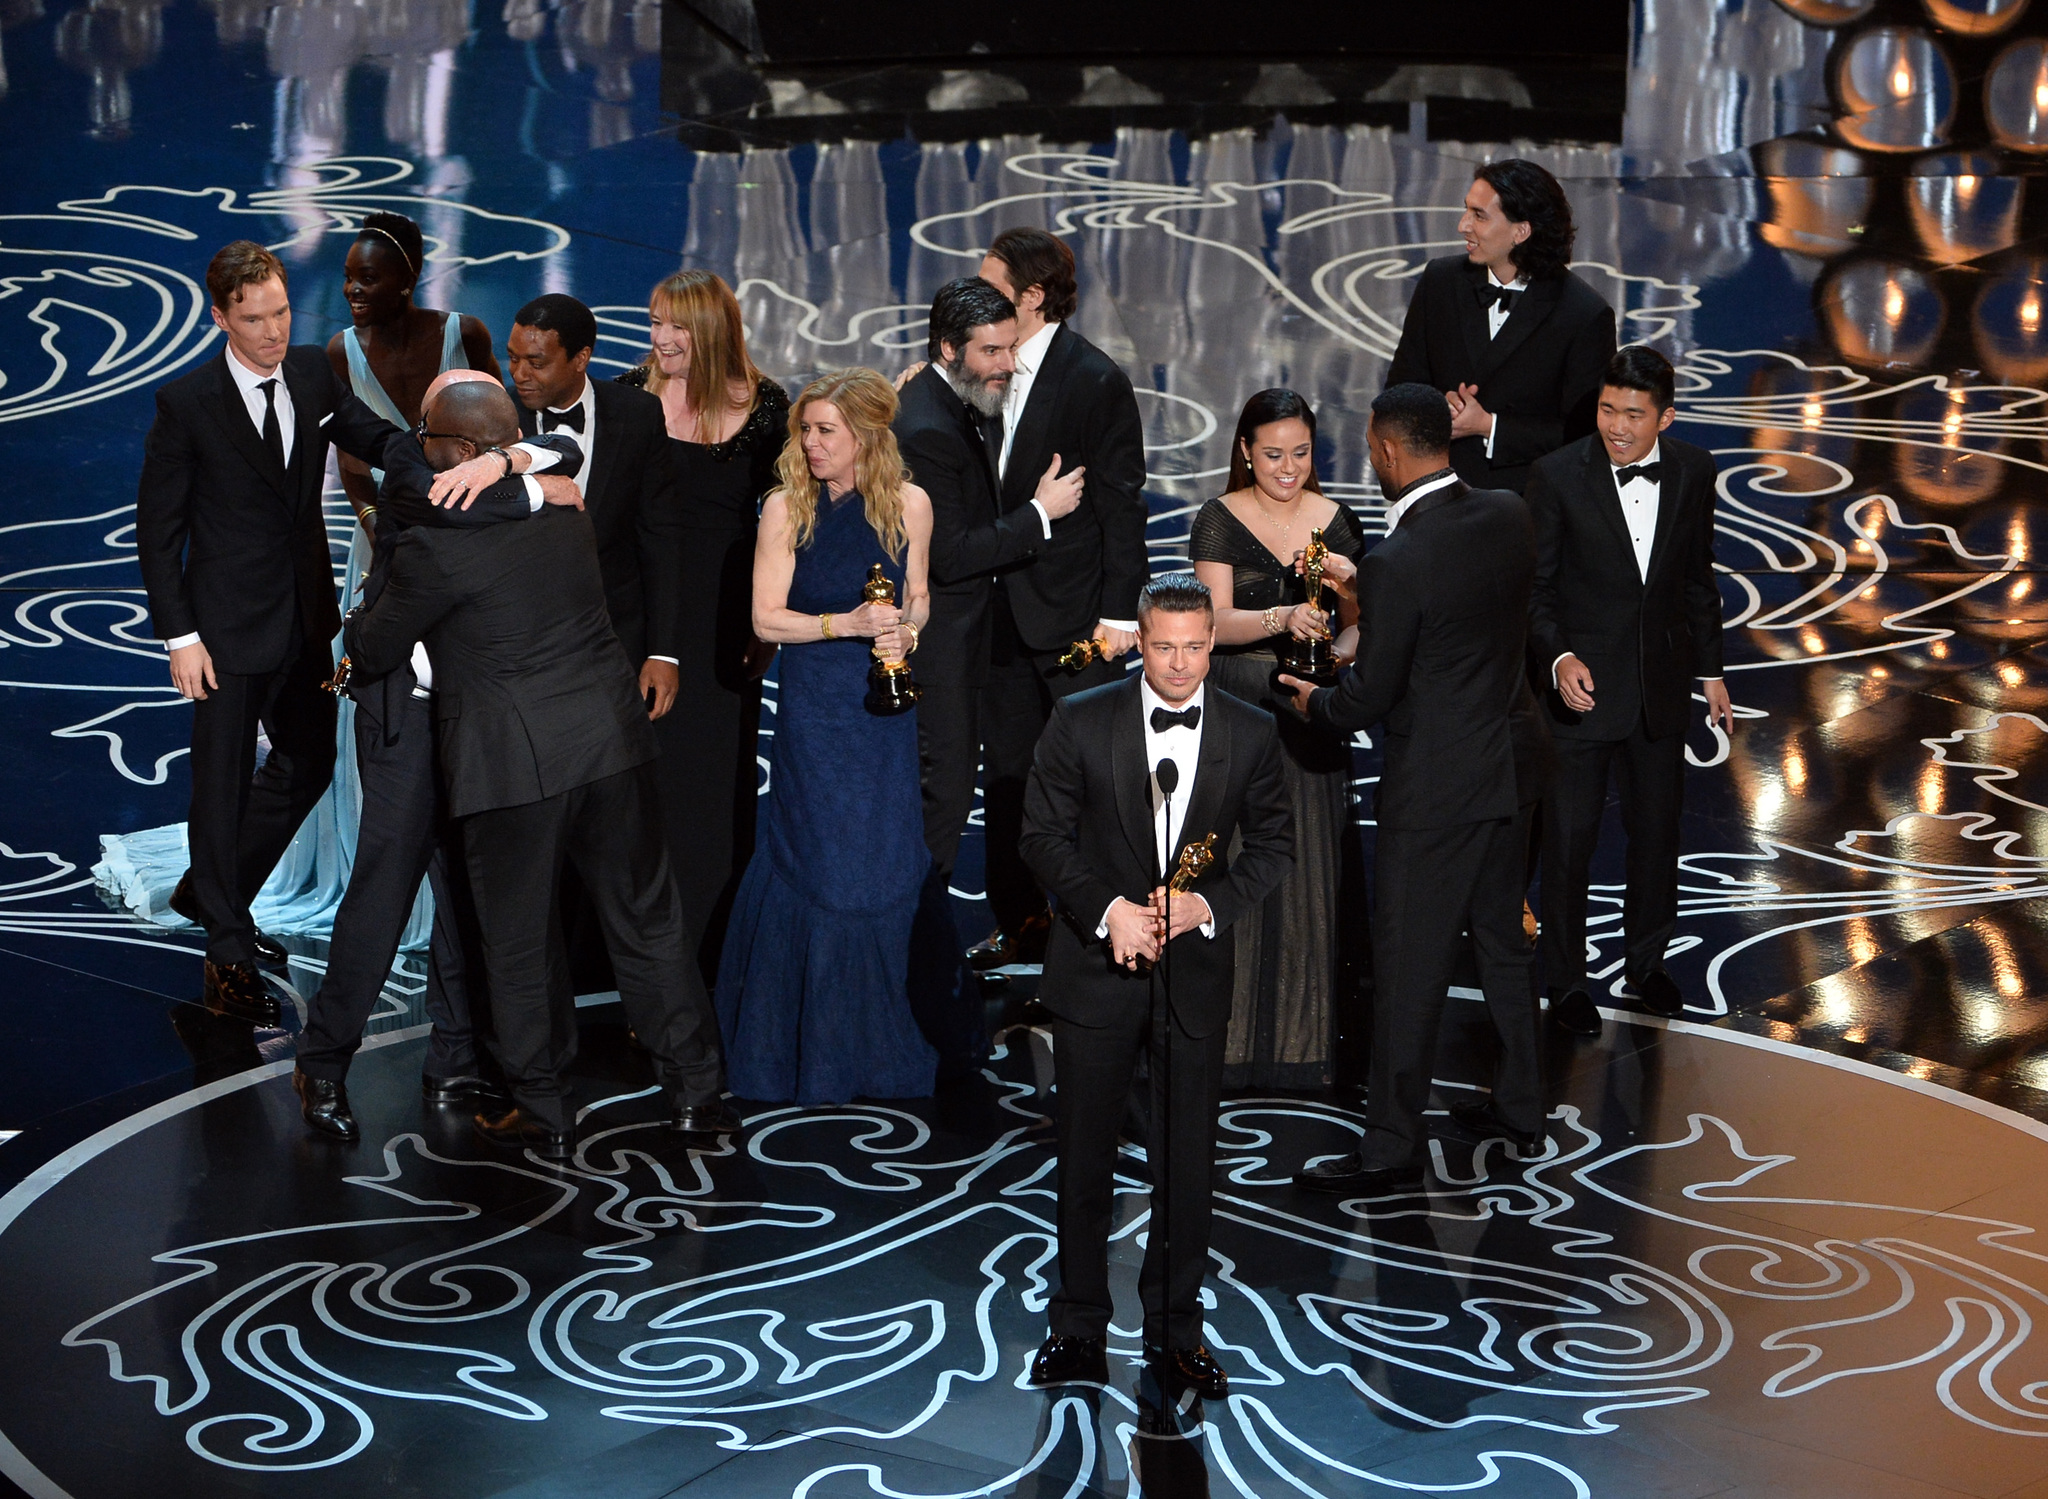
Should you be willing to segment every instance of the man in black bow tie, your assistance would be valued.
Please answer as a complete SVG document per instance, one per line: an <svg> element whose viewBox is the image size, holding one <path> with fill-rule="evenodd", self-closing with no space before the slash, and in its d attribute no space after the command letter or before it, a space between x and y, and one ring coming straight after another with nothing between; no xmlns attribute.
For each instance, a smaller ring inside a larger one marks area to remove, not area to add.
<svg viewBox="0 0 2048 1499"><path fill-rule="evenodd" d="M1451 464L1471 487L1522 490L1533 460L1592 430L1594 395L1601 371L1615 348L1615 312L1591 286L1568 268L1574 233L1570 204L1553 175L1532 161L1513 159L1480 166L1467 192L1459 228L1466 252L1429 262L1414 292L1388 377L1388 386L1417 381L1443 392L1453 416Z"/></svg>
<svg viewBox="0 0 2048 1499"><path fill-rule="evenodd" d="M1532 656L1551 689L1546 697L1559 763L1543 815L1542 944L1554 1021L1576 1034L1597 1035L1602 1021L1588 989L1586 930L1589 874L1611 775L1617 784L1627 839L1623 972L1643 1007L1668 1019L1680 1014L1684 1000L1662 963L1676 928L1680 816L1695 679L1710 722L1732 731L1733 712L1721 675L1721 602L1713 567L1715 465L1709 452L1667 436L1674 417L1674 369L1656 350L1633 345L1618 352L1605 370L1598 400L1598 432L1538 462L1526 491L1538 538L1538 566L1531 608Z"/></svg>
<svg viewBox="0 0 2048 1499"><path fill-rule="evenodd" d="M1203 1345L1201 1290L1208 1257L1213 1139L1233 987L1233 925L1284 879L1293 855L1292 815L1272 716L1206 685L1215 616L1209 592L1191 573L1152 578L1137 598L1141 674L1058 701L1027 779L1021 854L1058 903L1039 993L1053 1020L1059 1170L1057 1206L1059 1286L1049 1307L1050 1332L1031 1367L1033 1384L1106 1380L1106 1334L1112 1318L1108 1257L1118 1133L1140 1054L1150 1057L1148 1164L1154 1185L1151 1227L1139 1280L1144 1344L1164 1386L1220 1400L1228 1378ZM1214 863L1168 909L1165 887L1186 848L1213 834Z"/></svg>
<svg viewBox="0 0 2048 1499"><path fill-rule="evenodd" d="M1377 794L1373 928L1375 990L1365 1136L1353 1154L1312 1164L1294 1178L1305 1189L1371 1197L1411 1191L1420 1186L1428 1147L1425 1123L1438 1031L1463 932L1469 930L1482 988L1502 1049L1487 1103L1453 1110L1467 1128L1508 1139L1525 1157L1541 1149L1545 1107L1530 948L1519 921L1528 834L1547 774L1547 743L1526 681L1525 642L1536 546L1526 507L1513 492L1468 489L1448 464L1451 420L1429 386L1391 386L1373 402L1367 447L1389 505L1390 533L1357 570L1360 656L1335 687L1317 690L1287 675L1280 678L1309 719L1345 733L1383 726L1384 764Z"/></svg>

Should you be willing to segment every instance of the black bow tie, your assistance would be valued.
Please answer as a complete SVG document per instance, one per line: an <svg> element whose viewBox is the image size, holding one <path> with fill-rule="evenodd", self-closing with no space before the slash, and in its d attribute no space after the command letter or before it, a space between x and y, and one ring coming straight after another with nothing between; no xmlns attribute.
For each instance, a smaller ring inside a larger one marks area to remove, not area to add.
<svg viewBox="0 0 2048 1499"><path fill-rule="evenodd" d="M544 410L540 419L542 432L550 432L565 426L580 434L585 431L585 410L581 402L565 411Z"/></svg>
<svg viewBox="0 0 2048 1499"><path fill-rule="evenodd" d="M1477 292L1478 298L1482 306L1498 305L1503 312L1511 312L1517 291L1511 287L1496 285L1490 279L1481 284Z"/></svg>
<svg viewBox="0 0 2048 1499"><path fill-rule="evenodd" d="M1198 704L1177 712L1156 706L1151 712L1150 722L1153 732L1162 732L1177 726L1192 730L1198 728L1201 710Z"/></svg>
<svg viewBox="0 0 2048 1499"><path fill-rule="evenodd" d="M1617 468L1615 471L1617 486L1624 487L1634 479L1641 478L1653 484L1658 484L1661 478L1662 462L1658 461Z"/></svg>

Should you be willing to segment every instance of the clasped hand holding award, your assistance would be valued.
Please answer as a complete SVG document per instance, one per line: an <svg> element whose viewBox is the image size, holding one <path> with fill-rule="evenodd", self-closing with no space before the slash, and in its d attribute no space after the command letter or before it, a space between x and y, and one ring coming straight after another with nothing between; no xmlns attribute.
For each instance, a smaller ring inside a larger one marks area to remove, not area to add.
<svg viewBox="0 0 2048 1499"><path fill-rule="evenodd" d="M1276 676L1283 673L1318 687L1333 686L1337 678L1337 665L1329 629L1326 623L1319 636L1305 640L1290 636L1283 639L1278 649L1279 667ZM1306 603L1320 611L1324 576L1330 552L1321 529L1312 530L1300 560Z"/></svg>
<svg viewBox="0 0 2048 1499"><path fill-rule="evenodd" d="M1189 892L1194 884L1213 865L1216 834L1212 831L1199 840L1187 843L1180 852L1175 869L1167 882L1167 888L1172 895L1183 895ZM1162 951L1170 936L1164 925L1163 911L1160 917L1160 935ZM1136 966L1138 972L1148 972L1152 961L1140 958Z"/></svg>
<svg viewBox="0 0 2048 1499"><path fill-rule="evenodd" d="M884 716L899 714L913 708L922 696L922 689L914 680L906 658L888 659L879 645L870 649L875 661L868 673L868 689L863 702L869 712ZM896 598L894 584L885 574L882 564L872 565L869 579L863 589L863 602L894 605Z"/></svg>

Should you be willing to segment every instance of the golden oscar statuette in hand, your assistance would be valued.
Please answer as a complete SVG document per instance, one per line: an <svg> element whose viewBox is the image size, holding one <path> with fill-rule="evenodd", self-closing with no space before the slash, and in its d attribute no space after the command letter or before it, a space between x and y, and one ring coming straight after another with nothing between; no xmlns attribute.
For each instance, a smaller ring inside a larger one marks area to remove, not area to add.
<svg viewBox="0 0 2048 1499"><path fill-rule="evenodd" d="M1323 634L1317 638L1302 640L1289 635L1283 638L1278 648L1279 672L1320 687L1335 685L1338 673L1329 631L1326 625ZM1312 530L1304 550L1302 575L1306 601L1317 608L1322 608L1323 575L1329 554L1321 529Z"/></svg>
<svg viewBox="0 0 2048 1499"><path fill-rule="evenodd" d="M868 673L868 689L863 702L869 712L885 716L899 714L913 708L921 697L921 689L913 679L907 660L886 660L878 647L871 650L875 660ZM885 574L882 564L872 565L869 578L863 590L863 602L894 604L896 598L894 584Z"/></svg>
<svg viewBox="0 0 2048 1499"><path fill-rule="evenodd" d="M1186 894L1213 863L1216 835L1213 831L1198 841L1191 841L1182 848L1174 871L1167 882L1169 891L1174 895ZM1137 962L1135 971L1142 973L1149 972L1152 966L1150 962L1141 958Z"/></svg>
<svg viewBox="0 0 2048 1499"><path fill-rule="evenodd" d="M1059 666L1072 673L1077 673L1085 669L1095 661L1109 659L1107 641L1100 637L1090 637L1072 643L1058 659Z"/></svg>

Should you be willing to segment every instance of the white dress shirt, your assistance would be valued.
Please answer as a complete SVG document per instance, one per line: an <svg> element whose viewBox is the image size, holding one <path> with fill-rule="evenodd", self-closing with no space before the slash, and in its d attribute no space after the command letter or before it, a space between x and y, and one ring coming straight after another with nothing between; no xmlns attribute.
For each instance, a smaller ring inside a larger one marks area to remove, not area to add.
<svg viewBox="0 0 2048 1499"><path fill-rule="evenodd" d="M1458 475L1453 471L1447 471L1441 475L1420 484L1406 493L1387 509L1387 529L1390 534L1397 528L1402 519L1419 499L1458 481Z"/></svg>
<svg viewBox="0 0 2048 1499"><path fill-rule="evenodd" d="M1511 314L1511 309L1501 307L1497 301L1489 304L1487 309L1489 340L1497 336ZM1497 289L1504 287L1516 293L1518 297L1528 289L1529 283L1526 277L1520 275L1511 283L1503 283L1489 266L1488 280L1491 287ZM1486 438L1485 449L1487 457L1491 459L1493 454L1494 430L1490 428ZM1493 427L1497 427L1497 415Z"/></svg>
<svg viewBox="0 0 2048 1499"><path fill-rule="evenodd" d="M1198 773L1202 735L1206 724L1200 720L1194 728L1176 724L1163 730L1153 728L1152 717L1155 708L1179 713L1195 707L1206 715L1206 684L1198 686L1191 697L1177 706L1167 704L1142 677L1139 692L1144 738L1148 793L1153 809L1156 859L1162 885L1174 870L1176 850ZM1178 784L1170 800L1161 793L1155 768L1164 759L1174 760L1179 772ZM1213 918L1200 925L1201 934L1212 939L1215 932ZM1098 938L1108 936L1108 907L1097 929Z"/></svg>

